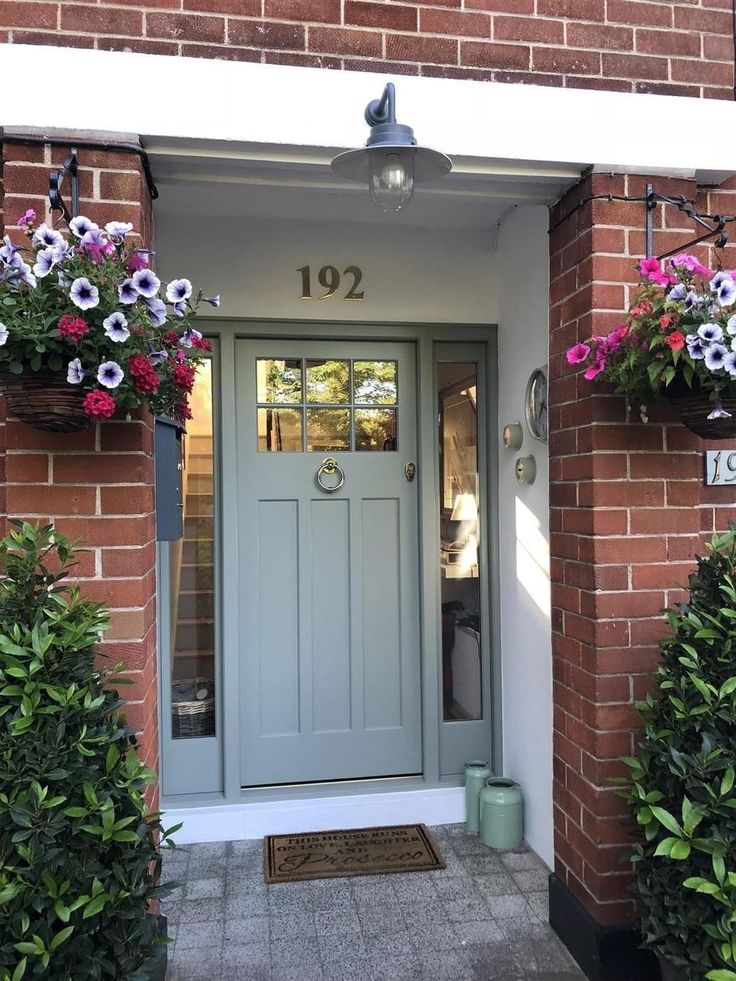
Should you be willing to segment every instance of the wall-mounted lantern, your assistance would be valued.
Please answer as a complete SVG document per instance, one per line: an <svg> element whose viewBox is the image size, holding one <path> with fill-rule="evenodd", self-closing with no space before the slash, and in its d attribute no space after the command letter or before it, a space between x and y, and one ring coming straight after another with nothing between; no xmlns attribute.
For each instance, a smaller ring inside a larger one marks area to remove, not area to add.
<svg viewBox="0 0 736 981"><path fill-rule="evenodd" d="M451 159L441 152L417 145L412 128L396 122L394 85L388 82L380 99L371 101L365 109L365 120L372 129L365 147L340 153L331 163L333 171L340 176L359 183L367 183L371 198L384 212L399 212L412 197L415 184L436 179L448 173L452 167Z"/></svg>

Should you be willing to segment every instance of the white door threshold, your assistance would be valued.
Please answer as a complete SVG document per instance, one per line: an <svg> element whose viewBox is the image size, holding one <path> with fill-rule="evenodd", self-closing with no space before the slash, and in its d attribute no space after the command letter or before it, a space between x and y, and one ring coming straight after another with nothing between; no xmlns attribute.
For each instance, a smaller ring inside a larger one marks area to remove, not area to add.
<svg viewBox="0 0 736 981"><path fill-rule="evenodd" d="M182 823L182 827L174 837L177 844L254 839L270 834L284 834L412 823L441 824L459 823L465 821L465 796L463 787L451 787L392 792L231 804L167 809L163 815L164 827Z"/></svg>

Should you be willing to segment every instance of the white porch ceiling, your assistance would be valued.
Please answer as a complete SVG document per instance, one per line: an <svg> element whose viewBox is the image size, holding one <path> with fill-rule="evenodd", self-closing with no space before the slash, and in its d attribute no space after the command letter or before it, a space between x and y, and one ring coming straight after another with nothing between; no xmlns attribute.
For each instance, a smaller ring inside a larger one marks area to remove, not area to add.
<svg viewBox="0 0 736 981"><path fill-rule="evenodd" d="M185 214L200 217L242 217L438 227L492 228L510 206L519 203L550 205L580 176L576 168L517 162L513 165L456 157L452 174L430 184L416 186L414 200L398 215L384 215L371 203L366 187L341 180L332 173L329 164L334 152L324 149L294 148L187 142L177 141L145 141L160 196L156 206L158 215Z"/></svg>

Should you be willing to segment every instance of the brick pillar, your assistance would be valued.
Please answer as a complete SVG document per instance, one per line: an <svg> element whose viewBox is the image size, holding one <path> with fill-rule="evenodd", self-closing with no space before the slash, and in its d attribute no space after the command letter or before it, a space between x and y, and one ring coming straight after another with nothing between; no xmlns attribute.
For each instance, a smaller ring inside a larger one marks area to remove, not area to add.
<svg viewBox="0 0 736 981"><path fill-rule="evenodd" d="M129 723L139 732L141 755L146 765L158 769L156 645L156 610L153 427L151 415L144 411L130 421L107 421L75 434L40 433L10 417L0 433L0 446L6 444L5 515L54 522L61 533L82 544L76 574L85 597L105 603L112 612L110 627L99 649L110 665L124 660L131 685L122 688ZM85 149L83 140L73 144L79 148L81 212L101 225L113 219L130 221L148 243L151 236L151 206L139 159L135 154ZM27 239L15 223L27 208L34 208L40 220L51 221L47 200L49 168L61 165L68 153L67 148L6 143L3 148L5 230L18 243L27 244ZM70 203L67 186L63 194Z"/></svg>
<svg viewBox="0 0 736 981"><path fill-rule="evenodd" d="M649 407L649 424L641 424L637 410L627 420L624 401L608 387L589 383L565 359L566 348L592 334L602 334L621 322L636 278L635 264L644 254L645 204L599 200L574 208L592 194L644 195L647 177L590 174L552 210L550 249L550 483L553 626L555 874L551 892L551 920L593 979L649 978L648 968L616 962L616 951L634 945L625 928L635 921L634 907L627 893L633 875L623 859L630 846L626 806L608 779L625 772L617 758L636 751L638 718L632 704L648 691L665 627L661 610L679 599L704 538L733 515L734 490L702 487L702 451L707 445L683 427L668 406ZM665 252L694 237L692 223L672 207L655 211L655 253ZM698 197L694 182L652 179L656 189L664 194Z"/></svg>

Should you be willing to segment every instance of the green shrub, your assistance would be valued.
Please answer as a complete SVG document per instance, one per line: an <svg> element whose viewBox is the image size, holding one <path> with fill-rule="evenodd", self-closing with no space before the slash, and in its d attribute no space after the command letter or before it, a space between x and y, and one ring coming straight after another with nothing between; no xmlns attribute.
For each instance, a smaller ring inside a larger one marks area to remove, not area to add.
<svg viewBox="0 0 736 981"><path fill-rule="evenodd" d="M158 814L148 812L142 795L156 777L138 761L133 732L124 722L117 693L108 687L121 671L101 672L95 665L95 648L108 621L102 606L83 600L78 589L62 583L73 559L69 543L52 528L12 522L16 529L0 543L0 564L6 577L0 584L0 980L28 978L81 979L145 977L140 966L166 938L157 937L157 918L147 912L151 900L166 893L157 883L161 861L155 844L158 836L167 844Z"/></svg>
<svg viewBox="0 0 736 981"><path fill-rule="evenodd" d="M632 812L643 833L635 848L636 891L645 943L682 968L687 978L736 981L736 801L735 778L736 752L736 530L714 538L689 581L689 600L666 613L671 633L661 644L662 662L656 674L656 689L638 707L645 727L638 758L626 758L632 784L628 797Z"/></svg>

